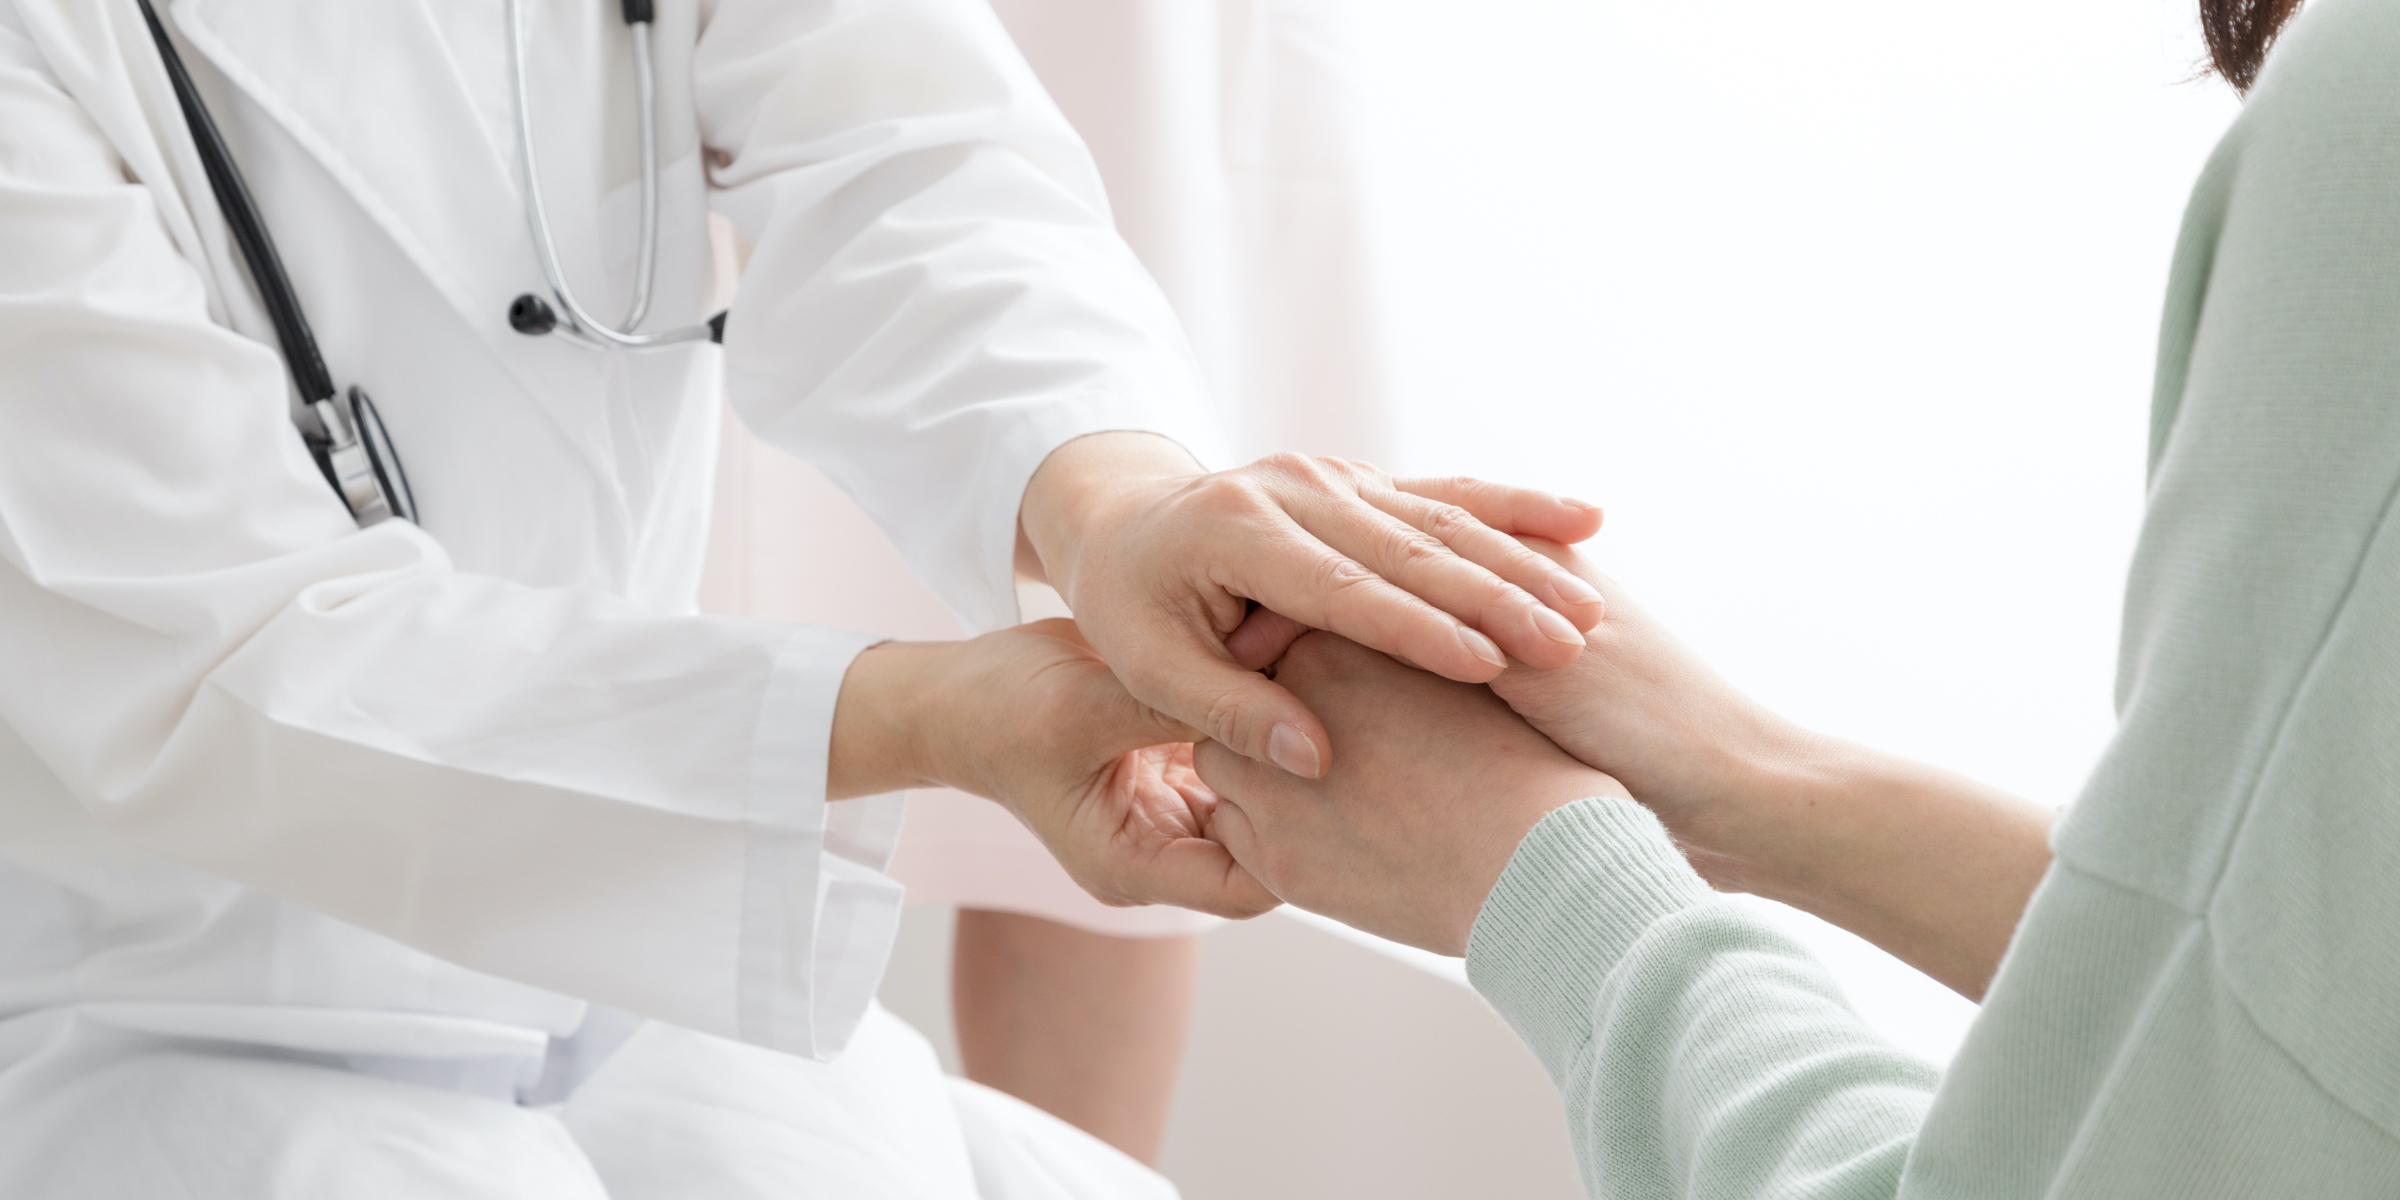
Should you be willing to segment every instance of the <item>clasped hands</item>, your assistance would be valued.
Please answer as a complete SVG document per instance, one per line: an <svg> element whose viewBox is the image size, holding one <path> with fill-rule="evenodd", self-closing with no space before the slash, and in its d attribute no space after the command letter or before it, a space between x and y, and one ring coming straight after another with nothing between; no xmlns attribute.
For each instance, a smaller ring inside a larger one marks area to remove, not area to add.
<svg viewBox="0 0 2400 1200"><path fill-rule="evenodd" d="M1042 621L957 644L887 644L877 692L845 692L843 713L882 715L887 739L926 739L893 757L928 764L928 778L1000 800L1038 834L1078 883L1106 903L1164 902L1245 917L1287 900L1395 940L1452 955L1462 954L1474 917L1522 836L1549 811L1586 796L1627 796L1625 784L1580 757L1609 762L1652 795L1680 798L1675 823L1705 834L1711 773L1691 755L1696 739L1671 713L1698 713L1715 678L1598 573L1560 546L1528 541L1606 595L1606 616L1588 635L1595 650L1547 671L1517 663L1484 684L1453 681L1260 608L1225 639L1237 662L1306 706L1336 749L1330 767L1312 779L1245 756L1133 698L1071 620ZM1715 731L1755 716L1730 689L1717 684ZM939 731L964 727L973 736L943 737Z"/></svg>
<svg viewBox="0 0 2400 1200"><path fill-rule="evenodd" d="M1523 836L1550 811L1584 797L1630 795L1655 812L1706 882L1784 900L1850 929L1971 996L1980 995L2047 860L2049 811L1956 776L1801 729L1740 694L1565 546L1598 531L1593 506L1472 480L1397 480L1357 463L1283 456L1208 475L1169 441L1141 434L1101 434L1063 446L1034 475L1020 513L1019 569L1056 585L1076 615L955 643L885 644L861 654L844 679L829 750L828 798L946 785L997 799L1030 827L1082 887L1110 904L1167 903L1238 918L1290 901L1409 944L1460 955L1481 905Z"/></svg>
<svg viewBox="0 0 2400 1200"><path fill-rule="evenodd" d="M1191 744L1204 741L1299 778L1321 778L1341 752L1310 705L1256 669L1282 650L1269 625L1244 628L1253 606L1335 632L1463 682L1495 679L1511 661L1558 665L1575 659L1605 606L1590 584L1519 542L1520 535L1570 542L1591 536L1601 521L1595 506L1467 479L1400 480L1358 463L1281 454L1233 471L1206 473L1172 441L1144 434L1095 434L1054 450L1024 490L1017 569L1059 589L1076 621L1036 623L957 643L887 643L861 653L842 682L828 754L828 799L923 786L952 786L998 800L1031 828L1081 886L1112 904L1168 903L1237 917L1271 909L1278 899L1207 833L1216 798L1194 773Z"/></svg>
<svg viewBox="0 0 2400 1200"><path fill-rule="evenodd" d="M1452 956L1464 955L1476 916L1522 839L1546 814L1583 798L1639 796L1659 813L1712 883L1741 886L1733 863L1710 857L1739 786L1734 778L1759 749L1794 734L1721 681L1590 565L1557 545L1531 541L1605 595L1606 618L1586 634L1591 648L1572 662L1548 669L1518 663L1484 686L1447 680L1339 637L1262 612L1238 639L1262 647L1283 646L1274 677L1317 712L1343 753L1334 770L1313 781L1266 769L1212 743L1197 748L1196 772L1214 796L1207 831L1278 897L1396 941Z"/></svg>
<svg viewBox="0 0 2400 1200"><path fill-rule="evenodd" d="M1205 829L1239 865L1281 898L1404 943L1463 956L1477 916L1525 836L1550 812L1586 797L1632 798L1651 810L1701 879L1719 891L1746 892L1785 902L1860 936L1971 999L1981 999L2048 864L2051 810L1949 772L1800 728L1740 693L1599 573L1561 546L1529 542L1573 569L1605 596L1606 616L1587 633L1588 651L1553 669L1515 664L1484 687L1444 680L1342 639L1266 614L1235 635L1236 644L1284 649L1274 677L1321 716L1341 753L1332 772L1311 781L1272 771L1212 743L1198 747L1195 770L1211 794Z"/></svg>
<svg viewBox="0 0 2400 1200"><path fill-rule="evenodd" d="M1602 665L1582 651L1613 609L1601 580L1553 539L1588 537L1600 522L1591 506L1469 480L1397 481L1357 464L1283 456L1218 476L1172 475L1173 462L1144 461L1172 443L1102 437L1062 449L1074 483L1029 489L1020 568L1045 574L1069 599L1078 619L1038 622L959 643L886 643L860 656L837 707L829 796L939 783L999 800L1033 830L1080 885L1106 903L1171 903L1228 916L1252 916L1288 899L1412 943L1458 954L1474 910L1516 841L1540 814L1581 796L1624 792L1515 716L1485 683L1528 701L1562 689L1539 678ZM1062 510L1081 518L1079 538L1048 528ZM1533 711L1565 722L1571 706L1559 701Z"/></svg>
<svg viewBox="0 0 2400 1200"><path fill-rule="evenodd" d="M1490 687L1444 679L1329 632L1312 631L1260 608L1228 638L1241 660L1307 707L1337 749L1331 765L1314 780L1245 756L1132 697L1072 620L1041 621L955 644L890 643L870 651L877 669L852 674L837 714L837 745L887 746L886 761L919 764L911 784L936 782L999 800L1031 828L1080 884L1105 903L1177 903L1229 916L1256 915L1287 899L1389 937L1446 953L1463 953L1466 926L1519 838L1544 812L1584 796L1625 794L1615 779L1579 762L1512 712ZM1545 674L1519 665L1493 685L1540 702ZM1569 705L1551 702L1538 711L1569 721Z"/></svg>

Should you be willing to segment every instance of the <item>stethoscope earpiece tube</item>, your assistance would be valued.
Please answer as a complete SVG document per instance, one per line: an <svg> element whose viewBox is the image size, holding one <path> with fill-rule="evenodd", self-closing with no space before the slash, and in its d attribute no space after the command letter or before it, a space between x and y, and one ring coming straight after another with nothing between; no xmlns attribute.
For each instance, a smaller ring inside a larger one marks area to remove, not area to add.
<svg viewBox="0 0 2400 1200"><path fill-rule="evenodd" d="M276 333L285 360L304 405L334 397L336 389L262 217L220 133L149 0L138 0L186 120L219 208L240 251Z"/></svg>
<svg viewBox="0 0 2400 1200"><path fill-rule="evenodd" d="M527 66L524 0L505 0L512 96L517 127L518 158L528 230L551 297L548 301L528 293L513 300L508 313L510 328L532 337L556 332L576 343L595 348L653 349L693 342L718 340L711 324L705 322L649 333L636 332L649 307L656 259L659 175L654 65L651 38L652 0L620 0L633 45L641 163L641 214L633 300L621 327L605 325L577 301L563 274L542 194L534 146Z"/></svg>

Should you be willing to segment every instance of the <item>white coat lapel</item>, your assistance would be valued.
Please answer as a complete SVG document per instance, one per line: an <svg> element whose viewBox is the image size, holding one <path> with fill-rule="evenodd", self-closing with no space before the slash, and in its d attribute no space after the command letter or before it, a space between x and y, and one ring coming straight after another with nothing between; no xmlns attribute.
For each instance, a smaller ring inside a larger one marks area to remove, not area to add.
<svg viewBox="0 0 2400 1200"><path fill-rule="evenodd" d="M180 33L318 159L469 319L504 311L526 247L511 170L491 140L448 45L420 0L180 0L172 6Z"/></svg>
<svg viewBox="0 0 2400 1200"><path fill-rule="evenodd" d="M303 145L433 282L497 361L546 407L563 434L604 475L614 468L606 429L576 402L585 399L552 368L558 355L580 353L569 347L528 347L504 320L512 298L540 284L515 177L512 144L498 144L479 103L506 102L506 60L461 63L425 0L175 0L171 17L189 43ZM481 48L501 45L500 4L473 5L494 24L490 31L462 31L456 42ZM308 234L305 228L278 237L294 242Z"/></svg>

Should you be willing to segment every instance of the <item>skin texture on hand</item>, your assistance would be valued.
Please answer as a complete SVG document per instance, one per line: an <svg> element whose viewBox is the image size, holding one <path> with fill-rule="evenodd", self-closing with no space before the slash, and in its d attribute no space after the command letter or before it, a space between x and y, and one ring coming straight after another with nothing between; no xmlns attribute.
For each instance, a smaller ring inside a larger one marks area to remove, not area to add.
<svg viewBox="0 0 2400 1200"><path fill-rule="evenodd" d="M1490 686L1533 726L1584 762L1610 773L1660 816L1702 876L1720 890L1751 892L1791 904L1860 935L1972 999L1980 999L2049 860L2050 810L1957 775L1802 729L1763 708L1723 679L1599 571L1562 547L1530 543L1575 570L1607 597L1606 617L1587 634L1590 651L1567 666L1546 670L1518 664Z"/></svg>
<svg viewBox="0 0 2400 1200"><path fill-rule="evenodd" d="M1545 666L1563 666L1584 648L1580 632L1600 619L1600 600L1584 582L1509 537L1518 533L1573 543L1598 531L1601 513L1587 504L1467 479L1401 480L1351 461L1280 455L1231 471L1205 475L1177 445L1152 435L1121 433L1079 438L1050 455L1028 486L1021 511L1020 570L1046 578L1066 599L1084 633L1137 697L1244 755L1313 779L1330 764L1335 750L1320 719L1286 689L1242 666L1224 643L1246 617L1250 602L1391 653L1451 679L1482 683L1500 674L1508 657Z"/></svg>
<svg viewBox="0 0 2400 1200"><path fill-rule="evenodd" d="M1724 679L1588 561L1556 544L1529 540L1528 546L1551 556L1603 592L1607 612L1585 635L1590 653L1556 670L1517 664L1492 682L1492 691L1567 752L1609 771L1680 836L1697 836L1695 866L1720 890L1749 890L1739 862L1713 860L1710 849L1728 842L1713 825L1736 811L1745 773L1753 764L1811 752L1812 735L1765 709Z"/></svg>
<svg viewBox="0 0 2400 1200"><path fill-rule="evenodd" d="M1209 829L1249 871L1283 899L1385 937L1443 954L1463 956L1474 919L1523 836L1550 811L1584 797L1625 794L1615 780L1575 760L1525 724L1484 687L1441 679L1329 633L1309 633L1293 643L1279 664L1277 679L1321 716L1345 753L1320 780L1304 780L1207 743L1198 750L1200 775L1219 795Z"/></svg>
<svg viewBox="0 0 2400 1200"><path fill-rule="evenodd" d="M1049 620L954 643L885 643L854 659L837 701L829 763L829 800L913 787L948 786L999 801L1031 829L1079 885L1106 904L1168 903L1228 917L1253 917L1278 901L1204 832L1216 797L1200 783L1192 765L1192 731L1132 698L1068 620Z"/></svg>

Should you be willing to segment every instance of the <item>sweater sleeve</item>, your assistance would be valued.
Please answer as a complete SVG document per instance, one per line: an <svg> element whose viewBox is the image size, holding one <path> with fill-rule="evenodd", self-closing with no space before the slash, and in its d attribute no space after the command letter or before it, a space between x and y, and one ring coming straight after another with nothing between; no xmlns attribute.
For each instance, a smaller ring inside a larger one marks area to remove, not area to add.
<svg viewBox="0 0 2400 1200"><path fill-rule="evenodd" d="M1793 941L1715 894L1691 871L1654 817L1631 801L1590 799L1557 810L1525 837L1477 918L1466 959L1471 981L1531 1046L1561 1091L1587 1192L1594 1197L1855 1198L1892 1196L1938 1080L1937 1070L1877 1037L1850 1009L1827 972Z"/></svg>

